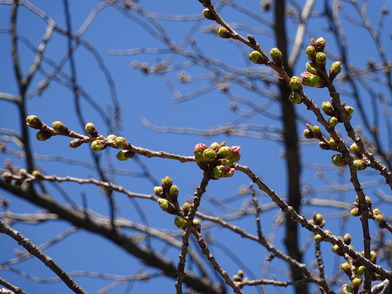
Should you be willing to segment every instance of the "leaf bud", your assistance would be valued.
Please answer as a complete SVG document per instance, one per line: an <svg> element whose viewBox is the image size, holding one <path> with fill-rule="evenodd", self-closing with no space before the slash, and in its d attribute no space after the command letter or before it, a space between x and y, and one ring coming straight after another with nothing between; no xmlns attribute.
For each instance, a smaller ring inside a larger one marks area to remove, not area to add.
<svg viewBox="0 0 392 294"><path fill-rule="evenodd" d="M215 17L211 11L207 8L206 7L203 11L203 16L207 19L211 20L215 20Z"/></svg>
<svg viewBox="0 0 392 294"><path fill-rule="evenodd" d="M85 126L85 130L89 135L93 137L97 137L99 135L94 124L92 123L87 123Z"/></svg>
<svg viewBox="0 0 392 294"><path fill-rule="evenodd" d="M302 101L302 96L297 92L293 91L290 95L289 97L289 101L295 104L300 104Z"/></svg>
<svg viewBox="0 0 392 294"><path fill-rule="evenodd" d="M265 59L264 58L260 52L256 50L254 50L250 52L248 56L250 61L251 61L256 64L263 64L265 63Z"/></svg>
<svg viewBox="0 0 392 294"><path fill-rule="evenodd" d="M96 140L91 143L91 149L96 152L102 151L102 150L106 149L107 145L106 146L106 141L104 140Z"/></svg>
<svg viewBox="0 0 392 294"><path fill-rule="evenodd" d="M176 216L175 221L174 219L174 224L179 228L185 230L187 224L186 220L182 217L180 216Z"/></svg>
<svg viewBox="0 0 392 294"><path fill-rule="evenodd" d="M40 129L42 125L42 123L38 116L34 115L30 115L26 117L26 124L30 127L36 129Z"/></svg>
<svg viewBox="0 0 392 294"><path fill-rule="evenodd" d="M73 139L75 140L71 140L69 144L69 147L72 148L76 148L83 144L83 141L80 139Z"/></svg>
<svg viewBox="0 0 392 294"><path fill-rule="evenodd" d="M67 132L68 130L68 128L60 121L56 121L52 123L52 125L53 129L57 132Z"/></svg>
<svg viewBox="0 0 392 294"><path fill-rule="evenodd" d="M328 121L329 126L334 127L335 127L338 122L338 118L337 118L333 116L329 118Z"/></svg>
<svg viewBox="0 0 392 294"><path fill-rule="evenodd" d="M36 138L40 141L45 141L52 137L52 134L46 131L39 131L38 133L37 131Z"/></svg>
<svg viewBox="0 0 392 294"><path fill-rule="evenodd" d="M232 33L227 30L226 28L221 26L221 27L218 28L217 34L222 38L230 38L232 37Z"/></svg>

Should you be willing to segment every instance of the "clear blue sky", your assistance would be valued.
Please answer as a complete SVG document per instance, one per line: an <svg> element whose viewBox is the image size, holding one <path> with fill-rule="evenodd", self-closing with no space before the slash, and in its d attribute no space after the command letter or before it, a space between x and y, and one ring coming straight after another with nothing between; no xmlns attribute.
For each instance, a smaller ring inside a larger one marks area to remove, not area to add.
<svg viewBox="0 0 392 294"><path fill-rule="evenodd" d="M184 71L192 75L209 74L208 70L195 66L172 71L163 76L144 74L132 67L133 62L146 62L150 65L168 58L170 54L144 54L116 56L113 51L140 48L168 49L165 45L116 9L108 7L100 11L83 36L102 58L114 81L115 93L111 92L108 82L91 52L81 45L75 54L78 82L99 107L108 114L112 110L117 99L121 106L121 128L114 132L125 137L133 144L157 151L162 150L183 155L192 155L193 144L227 140L228 145L241 145L242 153L240 164L247 165L278 193L285 198L285 171L282 157L283 145L267 138L253 138L221 135L212 137L188 134L157 133L143 125L141 120L146 119L154 125L196 129L206 129L229 124L252 124L280 127L279 121L263 115L254 115L239 123L235 122L239 116L229 109L230 100L215 89L187 102L178 103L165 82L165 78L184 95L207 85L209 80L185 85L178 82L177 75ZM88 271L122 275L132 275L139 271L156 272L145 267L136 260L105 240L90 233L79 231L44 251L67 271ZM353 190L331 190L331 183L348 184L348 170L339 175L329 162L332 152L319 150L315 141L302 147L302 155L305 166L302 177L304 187L311 184L318 188L315 194L309 193L305 199L309 200L315 195L323 199L337 199L350 203L354 200ZM50 160L43 155L54 156L91 163L88 145L74 149L68 148L69 138L57 137L42 143L34 140L35 131L31 130L33 151L38 155L37 161L44 169L45 174L63 176L71 175L79 178L98 177L95 170L69 163ZM76 119L73 96L70 90L61 84L66 77L60 75L41 96L30 99L27 104L28 113L37 115L47 124L57 120L63 121L70 129L83 133L82 127ZM182 44L203 8L197 0L187 1L168 1L139 1L142 9L160 14L154 16L177 45ZM194 35L199 49L212 59L221 60L225 65L242 69L247 67L258 68L247 61L248 49L234 42L221 39L202 31L213 23L202 19ZM169 174L179 186L181 202L192 195L195 187L201 179L200 169L193 163L183 164L162 159L142 159L157 180ZM255 279L260 277L268 251L223 230L214 230L211 237L241 255L242 261L253 273ZM350 18L358 17L346 3L342 12L347 36L350 41L350 57L358 67L365 65L371 57L379 59L366 31L348 22ZM0 45L0 92L17 95L10 51L10 36L3 31L9 27L10 5L0 5ZM251 199L237 196L237 189L251 181L237 171L234 178L211 182L205 197L223 199L231 196L239 198L227 205L232 209L238 209ZM337 234L349 232L353 234L353 243L356 248L362 248L358 219L354 219L343 226L335 216L343 210L308 206L303 213L310 218L314 211L325 213L329 217L326 228ZM95 186L64 183L64 187L75 202L81 205L82 194L86 196L89 207L104 215L108 214L107 200ZM14 226L36 244L42 244L67 230L69 226L61 220L36 226L19 224ZM45 32L45 23L30 11L21 7L17 32L36 46ZM60 283L38 284L9 271L2 271L0 275L31 293L68 293L68 289ZM155 228L174 230L173 217L162 212L156 204L137 200L144 209L149 225ZM151 282L137 282L132 285L132 293L174 293L173 280L158 278ZM77 33L90 11L101 1L70 1L73 31ZM151 194L154 183L145 178L119 175L115 177L115 183L135 192ZM221 12L227 22L249 26L238 31L246 36L247 30L267 30L265 26L228 7ZM17 107L8 101L0 100L0 129L19 130ZM325 36L330 56L338 55L331 35L327 30L327 24L315 15L305 38ZM272 237L276 232L276 246L282 249L283 227L272 227L273 222L281 215L276 207L261 214L263 230ZM65 27L64 7L62 1L41 1L30 2L41 9L61 27ZM66 40L56 32L48 44L44 55L57 63L66 55ZM134 203L121 194L115 194L119 216L140 223L140 217ZM96 124L98 131L104 135L110 134L101 115L83 98L82 107L85 120ZM119 162L115 160L115 150L103 153L104 166L140 173L142 169L133 161ZM39 277L48 278L55 275L33 258L14 267ZM3 192L0 196L9 197L11 211L19 213L31 213L40 209ZM377 186L372 184L378 173L363 171L360 178L370 186L365 190L371 197L376 191L391 192L380 181ZM232 276L239 267L226 256L222 247L216 246L212 250L220 263ZM13 257L16 242L0 234L1 263ZM89 278L76 279L90 294L111 283L105 280ZM258 105L264 105L269 100L233 84L231 88L235 94L248 98ZM26 44L20 44L21 62L25 75L33 60L33 54ZM326 260L326 273L335 272L337 262L343 262L330 253L330 244L323 244ZM298 112L304 119L299 124L299 133L305 128L304 120L312 124L316 121L303 105L297 105ZM306 89L307 93L319 104L329 98L325 89ZM378 1L377 9L370 5L368 15L373 25L377 24L380 5L391 6L389 0ZM281 277L281 270L287 270L276 258L270 265L268 278ZM247 217L233 223L243 226L251 233L256 234L254 218ZM257 39L266 51L275 46L273 39L267 34ZM190 16L191 21L175 22L162 19L166 15ZM317 165L330 179L330 183L317 177L309 165ZM382 36L387 54L391 53L390 30ZM10 157L13 164L23 166L22 160L8 154L0 154L0 162ZM305 54L301 54L295 70L297 76L304 70ZM186 59L182 57L174 57L169 66L182 66ZM42 78L41 72L34 79L28 92L33 92ZM214 205L203 200L201 209L206 212L214 211ZM251 1L248 8L259 15L259 1ZM126 283L113 289L109 293L123 293L128 288ZM272 115L280 115L277 105L268 107L267 112ZM179 251L171 249L166 254L176 262ZM314 259L312 243L305 261L309 264ZM303 247L313 237L303 230ZM391 206L383 205L384 215L392 215ZM50 72L54 69L45 61L41 69ZM62 202L66 202L49 184L49 189ZM266 205L272 201L262 195L259 202ZM293 37L296 27L289 22L288 29ZM317 1L314 12L321 12L323 6ZM353 117L353 126L361 125L357 115ZM153 247L164 252L164 246L158 242ZM387 17L385 24L387 28L392 26L391 17ZM270 92L269 86L257 82L259 87ZM365 105L370 108L370 98L364 94ZM70 71L69 61L63 69L67 75ZM256 293L254 289L247 287L245 293ZM194 52L194 48L188 44L185 49ZM347 99L347 103L355 106L355 102ZM12 148L17 149L10 141Z"/></svg>

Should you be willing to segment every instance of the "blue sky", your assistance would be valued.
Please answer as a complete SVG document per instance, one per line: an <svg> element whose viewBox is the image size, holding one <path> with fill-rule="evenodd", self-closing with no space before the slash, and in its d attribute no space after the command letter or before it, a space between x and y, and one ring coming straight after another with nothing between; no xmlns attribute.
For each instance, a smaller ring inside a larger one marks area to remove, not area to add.
<svg viewBox="0 0 392 294"><path fill-rule="evenodd" d="M77 78L83 89L105 113L111 113L117 99L121 106L121 128L114 132L125 137L133 144L157 151L161 150L191 156L194 144L227 141L228 145L241 145L242 155L240 164L247 165L278 193L285 198L285 171L282 156L283 146L278 142L264 138L219 135L211 137L190 134L158 133L148 128L140 122L145 119L155 125L179 128L206 129L235 123L239 116L228 108L231 102L217 88L191 100L179 103L164 81L166 79L184 95L206 86L210 79L183 85L176 76L183 71L195 76L210 74L208 70L195 66L189 68L184 65L185 57L173 57L170 66L184 66L164 75L146 75L131 66L133 62L153 64L171 57L171 53L153 54L117 55L112 52L138 48L157 48L166 50L167 46L115 9L107 7L98 14L83 36L102 58L115 84L115 96L92 53L81 45L76 52ZM131 276L140 270L155 273L107 241L90 233L79 231L44 251L67 271L89 271ZM348 184L348 170L339 173L329 164L333 152L320 150L315 142L303 146L301 154L306 167L314 164L327 176L330 182L316 176L316 169L304 168L302 176L303 186L312 185L318 188L304 198L338 199L350 203L354 201L353 190L333 190L332 184ZM37 115L47 124L59 120L75 131L83 133L82 127L76 119L72 92L61 84L66 77L60 75L60 80L53 82L43 95L29 99L27 105L28 113ZM198 1L173 1L169 4L165 1L139 1L143 10L159 13L154 16L177 45L182 44L203 8ZM213 23L201 19L194 35L197 47L210 58L220 60L227 66L243 69L248 67L265 73L264 69L250 64L247 58L248 48L202 31ZM174 162L158 158L142 159L156 180L168 175L179 185L182 201L191 196L202 177L197 164ZM245 274L261 277L267 251L217 228L210 236L240 255L243 263L251 270ZM358 67L364 66L370 58L379 59L366 31L348 22L357 16L347 3L342 13L347 36L350 41L350 57ZM73 149L68 148L69 138L56 137L44 142L34 141L35 131L31 130L33 151L38 155L56 156L91 163L88 145ZM234 178L211 182L205 197L219 200L234 197L235 201L227 204L230 209L239 209L250 200L250 196L242 197L237 195L238 188L249 184L250 180L237 171ZM336 234L349 232L353 234L353 243L356 248L362 248L358 219L351 219L344 226L336 216L344 210L309 205L303 212L309 219L314 212L325 213L328 217L326 228ZM89 207L104 215L108 214L107 200L95 186L64 183L64 187L75 202L81 205L84 194ZM18 223L15 227L37 244L42 244L68 229L69 225L61 220L36 226ZM3 32L0 36L0 43L4 49L0 55L0 92L13 94L17 93L10 55L10 36ZM70 175L81 178L98 177L96 170L77 166L73 163L61 163L41 157L36 161L42 166L45 174L63 176ZM46 24L29 10L20 8L18 32L36 46L44 33ZM48 292L67 293L67 289L59 283L38 284L11 272L2 271L0 275L23 288L29 293L42 293L42 289ZM164 230L174 230L173 217L162 212L155 203L136 200L145 212L150 226ZM327 30L327 24L315 13L305 39L306 44L311 37L325 36L330 56L338 55L331 35ZM266 235L273 238L276 233L275 245L282 249L283 226L271 226L280 216L279 210L275 208L262 213L262 225ZM101 1L70 1L73 31L77 32L90 12ZM154 183L145 178L119 175L114 178L115 183L137 193L152 193ZM164 288L166 293L174 293L173 280L157 278L151 282L137 282L132 284L132 293L153 293ZM8 101L0 100L0 129L19 130L17 108ZM41 9L59 25L65 27L63 1L42 1L31 1L37 7ZM266 26L226 6L221 15L230 23L244 23L252 30L268 30ZM119 216L140 223L140 217L134 203L121 194L115 194ZM55 32L44 55L57 62L66 54L66 42L64 37ZM101 155L105 166L140 173L142 168L134 161L119 162L115 160L115 151L107 150ZM102 117L82 98L82 108L86 122L94 122L102 135L110 134ZM37 260L30 259L14 267L43 278L54 276ZM379 191L391 194L383 182L371 185L378 175L374 172L366 170L359 177L370 185L364 190L372 196ZM256 105L267 105L270 98L261 96L232 83L231 88L235 94L251 99ZM12 212L31 213L40 209L3 192L1 196L10 198ZM220 263L232 276L238 268L218 245L211 248ZM105 280L88 278L76 278L90 294L111 283ZM264 115L253 115L242 123L280 127L279 121ZM3 252L1 263L14 256L15 241L0 235ZM334 273L341 260L330 254L329 244L322 244L327 262L327 273ZM20 56L25 74L34 58L29 48L20 44ZM2 29L9 27L10 5L0 5L0 25ZM318 104L329 98L326 89L305 89ZM272 36L253 33L266 51L275 46ZM369 5L368 16L375 26L379 16L379 6L391 4L387 0L379 2L377 9ZM256 235L254 218L249 216L233 223L244 227ZM270 265L270 276L280 277L286 266L275 259ZM298 113L309 123L315 123L314 116L301 105L297 105ZM191 17L189 21L175 22L162 19L164 15L185 15ZM301 53L295 69L296 76L304 71L305 55ZM224 214L215 210L214 204L203 201L201 209L205 212ZM13 164L23 166L23 161L7 154L0 154L1 163L10 157ZM390 32L386 31L382 36L387 52L391 52ZM34 91L43 78L39 73L33 80L30 91ZM247 8L261 14L258 1L252 1ZM171 249L164 253L176 262L179 251ZM270 115L279 115L279 107L272 105L266 109ZM124 284L113 289L109 293L124 293L128 287ZM303 230L303 247L313 237ZM253 81L261 90L272 91L269 87L258 81ZM47 185L59 201L64 201L54 187ZM305 262L314 260L312 243ZM288 21L288 30L293 37L296 26ZM391 215L391 206L382 205L384 214ZM154 249L165 251L164 245L156 241ZM363 99L370 109L371 101L364 91ZM272 202L262 194L259 202L266 204ZM42 69L51 72L53 68L44 61ZM314 12L322 11L321 1L317 1ZM357 126L361 124L358 116L354 116L353 125ZM386 20L385 27L392 27L390 16ZM70 69L68 61L63 70L68 75ZM302 120L298 127L300 134L305 126ZM347 103L355 106L355 102L343 96ZM189 43L185 48L189 52L195 51ZM246 288L246 293L256 293L254 289ZM239 28L241 34L246 35L247 31ZM249 111L248 107L241 105L243 111ZM273 15L267 14L266 19L271 20ZM371 223L371 229L375 233L375 226ZM17 149L10 141L12 148Z"/></svg>

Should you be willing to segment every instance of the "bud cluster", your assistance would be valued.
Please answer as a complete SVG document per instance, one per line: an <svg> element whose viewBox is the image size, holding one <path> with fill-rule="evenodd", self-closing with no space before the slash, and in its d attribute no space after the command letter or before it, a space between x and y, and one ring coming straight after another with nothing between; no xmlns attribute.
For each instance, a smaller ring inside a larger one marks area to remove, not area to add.
<svg viewBox="0 0 392 294"><path fill-rule="evenodd" d="M179 189L178 186L174 185L172 180L170 177L166 176L166 177L161 179L161 185L159 186L155 186L154 189L154 194L159 197L161 198L157 201L162 210L171 214L177 214Z"/></svg>
<svg viewBox="0 0 392 294"><path fill-rule="evenodd" d="M362 213L358 195L355 196L356 201L352 203L355 206L352 210L351 208L350 214L353 216L360 216L361 214ZM365 195L366 209L368 212L369 217L372 218L372 201L370 197ZM377 210L376 213L378 212Z"/></svg>
<svg viewBox="0 0 392 294"><path fill-rule="evenodd" d="M321 108L326 115L331 116L328 120L328 124L332 127L334 127L337 123L342 122L340 112L336 109L335 109L330 101L325 101L321 104ZM343 101L342 105L344 108L345 113L343 113L349 120L351 119L353 115L354 109L352 106L346 106L344 102Z"/></svg>
<svg viewBox="0 0 392 294"><path fill-rule="evenodd" d="M244 278L244 271L240 269L240 270L237 271L237 274L232 276L232 279L237 286L241 289L242 289L244 285L243 282L247 280L248 280L248 278Z"/></svg>
<svg viewBox="0 0 392 294"><path fill-rule="evenodd" d="M212 179L218 179L224 177L229 177L233 176L235 169L231 166L235 163L239 161L241 156L240 151L240 146L226 146L226 142L222 142L221 144L214 142L208 147L207 145L200 143L195 145L194 150L195 160L199 167L204 171L209 173Z"/></svg>
<svg viewBox="0 0 392 294"><path fill-rule="evenodd" d="M311 62L306 63L306 72L301 73L302 80L302 84L306 86L312 87L321 88L326 86L326 82L323 78L323 74L327 70L325 69L327 57L324 51L325 50L326 42L324 38L321 37L317 39L311 39L311 44L305 50L307 57ZM329 70L329 78L331 82L340 72L342 68L342 63L339 61L335 61L331 66Z"/></svg>

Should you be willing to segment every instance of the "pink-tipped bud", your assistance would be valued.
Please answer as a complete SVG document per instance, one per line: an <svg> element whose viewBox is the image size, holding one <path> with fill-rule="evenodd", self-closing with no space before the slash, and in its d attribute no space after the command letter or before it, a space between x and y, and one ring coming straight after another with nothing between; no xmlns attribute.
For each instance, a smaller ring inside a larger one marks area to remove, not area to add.
<svg viewBox="0 0 392 294"><path fill-rule="evenodd" d="M306 72L301 73L302 80L301 78L301 80L303 85L311 87L321 88L325 86L323 81L320 76L311 74L312 73Z"/></svg>

